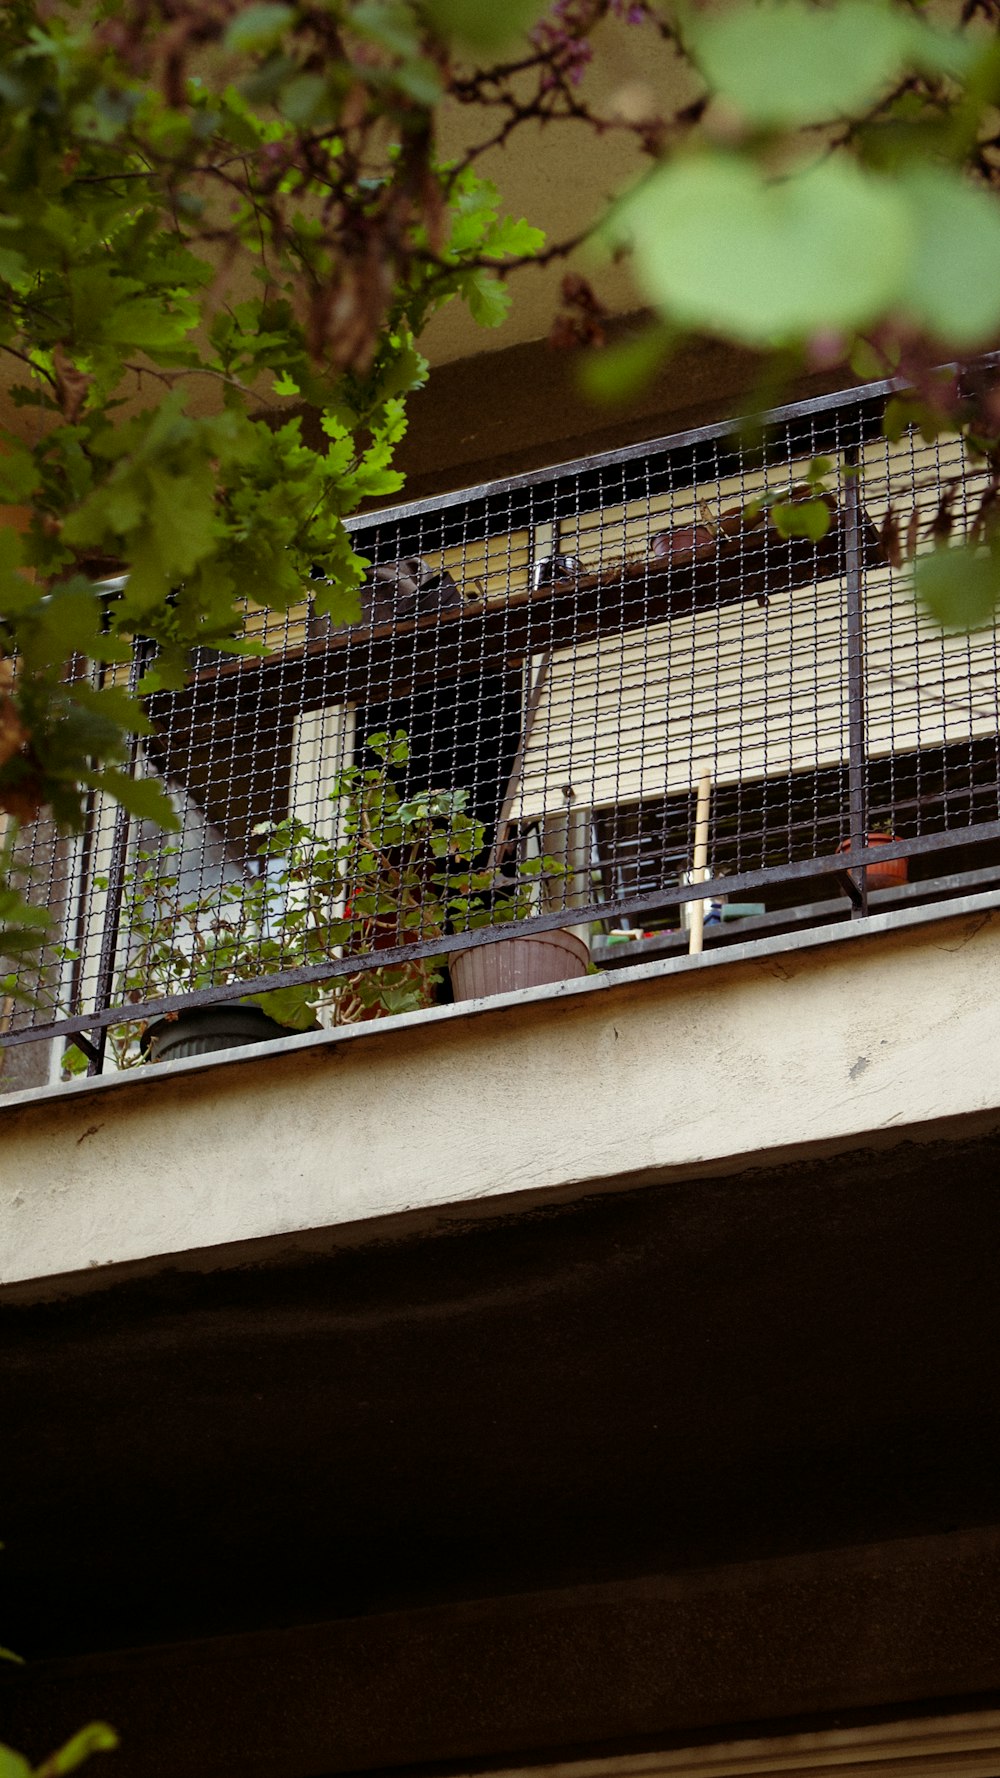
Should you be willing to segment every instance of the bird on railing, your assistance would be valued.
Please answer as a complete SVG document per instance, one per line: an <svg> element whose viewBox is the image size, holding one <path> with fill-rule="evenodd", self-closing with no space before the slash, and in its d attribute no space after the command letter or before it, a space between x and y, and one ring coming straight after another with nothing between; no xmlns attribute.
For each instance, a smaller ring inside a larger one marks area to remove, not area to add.
<svg viewBox="0 0 1000 1778"><path fill-rule="evenodd" d="M408 557L378 564L370 569L360 588L361 612L360 623L368 627L422 615L426 612L453 609L465 603L451 574L445 567L436 572L420 557ZM324 580L323 572L317 566L310 577L314 580Z"/></svg>
<svg viewBox="0 0 1000 1778"><path fill-rule="evenodd" d="M455 608L463 604L456 582L447 569L434 570L420 557L408 557L376 565L370 572L360 590L364 623L373 624L422 615L424 612Z"/></svg>

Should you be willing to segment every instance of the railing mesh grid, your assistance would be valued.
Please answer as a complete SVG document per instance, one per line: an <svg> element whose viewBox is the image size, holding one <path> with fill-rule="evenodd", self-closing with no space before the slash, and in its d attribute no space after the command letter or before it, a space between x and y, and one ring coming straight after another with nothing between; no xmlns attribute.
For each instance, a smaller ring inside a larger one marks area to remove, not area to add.
<svg viewBox="0 0 1000 1778"><path fill-rule="evenodd" d="M259 658L198 657L185 690L148 699L151 733L137 746L134 769L168 785L180 828L164 836L95 795L83 834L67 840L40 822L20 836L17 876L55 916L56 933L40 964L23 965L19 984L35 1005L7 1003L8 1038L76 1040L94 1067L134 1061L142 1023L159 1012L281 989L296 1023L354 1021L426 1004L448 992L444 959L475 944L569 927L591 934L679 927L690 902L756 897L769 907L831 894L864 910L876 851L933 874L948 847L979 846L978 858L1000 858L997 631L944 635L914 602L911 564L885 548L885 513L917 552L932 548L943 496L957 537L972 524L988 480L955 439L885 441L880 391L788 409L745 451L719 427L357 521L354 545L371 561L361 624L340 628L318 612L314 586L287 613L247 610ZM822 538L784 535L769 502L797 514L820 501L829 524ZM691 881L698 786L709 801L708 880Z"/></svg>

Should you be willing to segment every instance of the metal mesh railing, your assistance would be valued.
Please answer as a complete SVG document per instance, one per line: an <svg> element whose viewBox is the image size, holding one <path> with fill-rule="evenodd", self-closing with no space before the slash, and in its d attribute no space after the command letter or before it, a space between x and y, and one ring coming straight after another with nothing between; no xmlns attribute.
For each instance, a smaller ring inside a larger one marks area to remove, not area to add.
<svg viewBox="0 0 1000 1778"><path fill-rule="evenodd" d="M177 808L179 832L165 837L95 795L83 835L67 842L40 824L22 840L17 869L55 916L59 940L21 978L36 1004L8 1015L8 1042L51 1037L80 1045L92 1069L133 1061L144 1022L188 1006L266 996L266 1009L294 1029L403 1011L447 994L446 959L480 944L572 926L609 954L609 937L681 926L686 904L752 896L751 911L833 896L864 912L875 865L903 857L928 878L957 850L966 865L1000 863L1000 703L996 631L946 636L914 604L911 567L884 560L878 537L888 508L918 550L933 547L932 524L945 488L958 530L976 512L986 481L955 440L886 442L881 429L884 388L793 406L773 416L760 445L742 451L721 426L367 517L354 524L355 547L372 562L361 623L339 628L317 612L313 586L290 612L247 611L260 658L199 657L185 690L148 700L152 731L136 750L133 770L163 779ZM692 881L698 785L708 817L707 871Z"/></svg>

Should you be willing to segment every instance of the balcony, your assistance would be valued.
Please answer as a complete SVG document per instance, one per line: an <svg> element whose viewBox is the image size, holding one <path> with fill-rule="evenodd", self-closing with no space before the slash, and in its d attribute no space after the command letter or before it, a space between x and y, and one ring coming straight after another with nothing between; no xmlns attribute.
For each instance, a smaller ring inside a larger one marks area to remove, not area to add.
<svg viewBox="0 0 1000 1778"><path fill-rule="evenodd" d="M186 689L147 700L152 727L132 765L169 785L181 827L165 839L94 796L85 833L71 848L42 832L22 865L38 896L61 916L60 944L22 982L37 1004L11 1021L8 1045L51 1039L91 1074L237 1039L240 1022L257 1037L362 1022L484 994L745 943L988 889L1000 879L1000 692L995 631L946 636L913 605L909 565L892 565L879 542L888 511L914 551L927 550L943 495L959 532L973 524L987 479L966 464L958 443L882 438L882 387L793 406L776 415L761 448L741 453L721 426L357 520L354 544L371 563L360 624L333 626L314 596L285 613L247 612L253 657L198 659ZM188 1014L243 1008L204 1043Z"/></svg>

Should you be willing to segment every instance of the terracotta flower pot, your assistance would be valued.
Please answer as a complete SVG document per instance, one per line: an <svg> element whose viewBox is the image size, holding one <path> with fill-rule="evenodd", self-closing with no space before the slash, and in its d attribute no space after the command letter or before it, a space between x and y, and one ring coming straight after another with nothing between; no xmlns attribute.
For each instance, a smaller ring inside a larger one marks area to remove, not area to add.
<svg viewBox="0 0 1000 1778"><path fill-rule="evenodd" d="M693 525L672 527L654 535L652 542L652 552L654 556L661 559L672 560L675 555L691 555L698 549L713 543L713 533L706 525L699 523Z"/></svg>
<svg viewBox="0 0 1000 1778"><path fill-rule="evenodd" d="M580 977L586 974L589 964L589 949L585 941L572 931L555 929L526 934L454 953L450 960L450 973L456 1001L476 999Z"/></svg>
<svg viewBox="0 0 1000 1778"><path fill-rule="evenodd" d="M867 886L869 891L899 887L908 883L908 860L903 856L867 866ZM870 848L900 840L898 835L878 832L869 832L866 837L866 843ZM844 840L838 849L843 852L850 850L850 840Z"/></svg>

